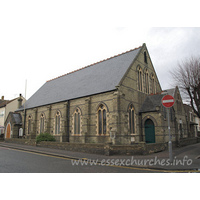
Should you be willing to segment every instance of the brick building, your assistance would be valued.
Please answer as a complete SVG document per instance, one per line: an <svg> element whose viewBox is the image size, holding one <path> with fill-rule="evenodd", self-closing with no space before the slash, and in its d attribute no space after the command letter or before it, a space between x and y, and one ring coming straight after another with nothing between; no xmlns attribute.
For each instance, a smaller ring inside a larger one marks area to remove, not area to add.
<svg viewBox="0 0 200 200"><path fill-rule="evenodd" d="M186 120L180 93L177 87L163 92L151 60L151 59L145 43L138 48L126 52L67 74L46 82L25 104L25 114L24 111L24 105L17 110L21 117L22 126L26 138L35 138L38 134L47 132L53 135L57 141L63 142L90 143L99 143L112 142L115 144L128 144L137 143L143 141L149 143L168 142L168 133L166 115L166 111L161 104L161 100L164 94L168 93L173 95L176 101L170 113L171 119L171 132L173 135L172 140L179 140L180 137L186 137ZM13 132L13 137L18 137L18 132Z"/></svg>

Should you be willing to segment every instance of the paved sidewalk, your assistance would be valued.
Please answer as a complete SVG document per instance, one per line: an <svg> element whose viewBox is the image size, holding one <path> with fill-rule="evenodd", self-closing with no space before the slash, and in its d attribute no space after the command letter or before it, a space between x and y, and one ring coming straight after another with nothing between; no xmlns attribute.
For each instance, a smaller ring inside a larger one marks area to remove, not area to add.
<svg viewBox="0 0 200 200"><path fill-rule="evenodd" d="M115 165L121 165L132 166L140 168L145 168L171 170L183 170L181 171L188 170L194 170L200 172L200 143L180 148L173 149L173 157L174 159L172 163L169 163L168 157L169 159L168 149L162 152L146 155L115 155L107 156L103 155L93 154L63 150L47 148L35 146L23 145L12 143L0 142L0 148L8 148L15 149L32 152L61 157L72 159L80 160L82 159L92 161L94 160L105 165L107 161L111 165L117 164Z"/></svg>

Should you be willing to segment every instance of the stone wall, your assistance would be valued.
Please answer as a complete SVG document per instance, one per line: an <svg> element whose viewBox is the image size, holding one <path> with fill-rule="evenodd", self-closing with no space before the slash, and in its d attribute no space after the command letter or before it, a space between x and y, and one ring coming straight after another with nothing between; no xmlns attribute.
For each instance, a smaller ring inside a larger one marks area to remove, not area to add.
<svg viewBox="0 0 200 200"><path fill-rule="evenodd" d="M157 153L158 152L164 151L167 147L167 143L153 143L151 144L146 144L145 146L146 150L145 148L145 154Z"/></svg>
<svg viewBox="0 0 200 200"><path fill-rule="evenodd" d="M144 150L143 145L135 144L137 145L125 145L127 146L121 145L111 145L110 148L110 155L140 155L144 154Z"/></svg>
<svg viewBox="0 0 200 200"><path fill-rule="evenodd" d="M27 145L57 149L72 151L88 153L91 153L105 155L109 156L110 155L141 155L153 153L165 150L166 146L166 144L159 143L151 144L147 144L143 142L139 143L140 144L128 145L112 145L112 143L97 144L85 143L79 143L59 142L55 142L43 141L39 143L36 144L36 140L34 139L26 139L8 138L10 139L5 139L5 142L18 144Z"/></svg>
<svg viewBox="0 0 200 200"><path fill-rule="evenodd" d="M12 143L25 145L36 146L36 140L34 139L25 139L11 138L6 138L5 141L7 143Z"/></svg>
<svg viewBox="0 0 200 200"><path fill-rule="evenodd" d="M163 151L166 149L167 145L165 143L161 143L147 144L143 142L141 142L138 144L122 146L124 145L111 145L110 148L111 153L109 154L113 155L115 154L118 155L144 155L158 152Z"/></svg>
<svg viewBox="0 0 200 200"><path fill-rule="evenodd" d="M4 141L4 134L0 134L0 141Z"/></svg>
<svg viewBox="0 0 200 200"><path fill-rule="evenodd" d="M104 154L104 144L98 144L80 143L75 143L61 142L63 143L57 142L51 142L43 141L39 143L38 142L37 146L42 147L65 150L81 152L88 153L100 154Z"/></svg>
<svg viewBox="0 0 200 200"><path fill-rule="evenodd" d="M200 137L200 131L198 131L197 136Z"/></svg>
<svg viewBox="0 0 200 200"><path fill-rule="evenodd" d="M196 137L192 138L181 138L179 142L178 141L178 146L181 147L190 145L195 144L200 142L200 137Z"/></svg>
<svg viewBox="0 0 200 200"><path fill-rule="evenodd" d="M120 108L118 113L119 121L119 128L118 128L120 131L121 137L116 138L116 144L129 145L134 142L137 143L141 141L142 141L142 135L145 142L144 130L140 128L142 127L141 120L139 114L139 112L147 96L152 93L152 89L150 75L154 75L155 79L155 82L156 92L161 92L161 88L155 72L154 68L147 50L146 47L143 47L140 54L137 57L135 61L130 67L130 68L125 75L123 80L120 85L118 94L119 98L119 106ZM134 108L135 114L135 125L134 129L135 129L133 134L130 133L129 119L128 112L128 108L130 104L132 104ZM138 83L138 73L139 67L142 71L143 81L142 86L142 90L143 91L139 90ZM149 76L149 92L146 92L144 77L145 72L148 72ZM160 132L156 129L156 142L162 142L159 137ZM147 58L147 62L148 63L144 62L144 52L146 52ZM126 136L128 135L131 137L123 137ZM158 116L156 119L157 120Z"/></svg>
<svg viewBox="0 0 200 200"><path fill-rule="evenodd" d="M5 139L5 142L10 143L22 144L34 146L44 147L48 148L65 150L72 151L82 152L87 153L91 153L105 155L144 155L158 152L163 151L167 149L168 143L158 143L146 144L145 142L141 142L137 144L129 145L114 145L111 143L98 144L84 143L80 143L58 142L53 142L43 141L37 144L36 145L36 140L32 139L23 139L12 138L8 139ZM200 138L198 137L196 138L182 138L178 144L178 147L186 146L200 142ZM176 147L175 143L174 141L173 143L173 147Z"/></svg>

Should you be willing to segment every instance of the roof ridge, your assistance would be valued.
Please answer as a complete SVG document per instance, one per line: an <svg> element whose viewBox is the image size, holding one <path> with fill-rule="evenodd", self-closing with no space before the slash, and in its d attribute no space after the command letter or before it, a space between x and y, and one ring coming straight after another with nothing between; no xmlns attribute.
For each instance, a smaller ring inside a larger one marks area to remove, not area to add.
<svg viewBox="0 0 200 200"><path fill-rule="evenodd" d="M121 54L115 55L113 56L97 62L86 66L73 71L67 73L60 76L54 78L47 81L45 82L49 82L62 77L73 73L81 70L92 66L97 64L108 60L122 55L138 49L142 47L143 46L138 46L140 47L137 47L133 49L131 49L125 52L119 53Z"/></svg>

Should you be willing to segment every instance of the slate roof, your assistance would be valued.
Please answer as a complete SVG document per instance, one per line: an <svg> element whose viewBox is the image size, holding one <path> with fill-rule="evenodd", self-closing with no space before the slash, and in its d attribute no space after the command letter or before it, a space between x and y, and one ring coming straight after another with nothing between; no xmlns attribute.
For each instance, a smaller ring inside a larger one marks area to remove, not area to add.
<svg viewBox="0 0 200 200"><path fill-rule="evenodd" d="M165 95L159 94L155 95L149 96L148 95L144 102L139 112L142 113L148 112L152 112L156 111L156 107L160 107L161 105L161 103L162 97Z"/></svg>
<svg viewBox="0 0 200 200"><path fill-rule="evenodd" d="M12 113L12 117L13 117L15 123L17 124L21 124L22 123L22 119L20 114L18 113Z"/></svg>
<svg viewBox="0 0 200 200"><path fill-rule="evenodd" d="M13 112L9 112L9 113L6 120L6 122L9 117L10 117L12 122L13 123L17 125L21 125L22 123L22 118L20 114L18 113Z"/></svg>
<svg viewBox="0 0 200 200"><path fill-rule="evenodd" d="M168 89L163 91L161 94L157 94L148 96L147 97L144 102L139 112L143 113L148 112L152 112L156 111L156 107L160 107L162 104L162 98L167 94L172 95L170 96L174 96L175 92L175 89L177 88L171 88L173 89Z"/></svg>
<svg viewBox="0 0 200 200"><path fill-rule="evenodd" d="M137 56L142 47L141 46L137 48L118 55L99 62L72 72L54 79L46 82L37 92L26 101L25 106L26 109L42 106L73 99L87 96L115 90L117 86L132 63ZM23 106L17 110L23 110Z"/></svg>

